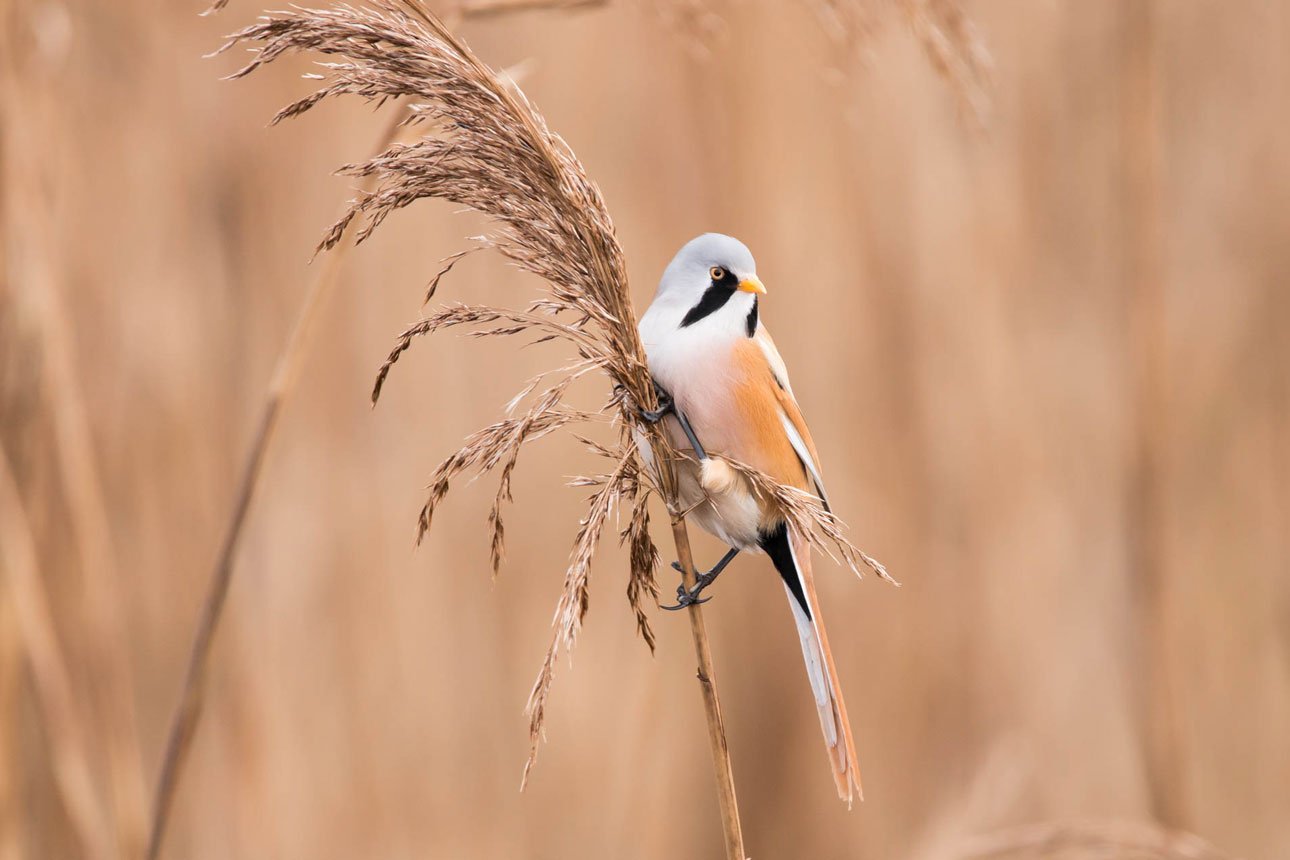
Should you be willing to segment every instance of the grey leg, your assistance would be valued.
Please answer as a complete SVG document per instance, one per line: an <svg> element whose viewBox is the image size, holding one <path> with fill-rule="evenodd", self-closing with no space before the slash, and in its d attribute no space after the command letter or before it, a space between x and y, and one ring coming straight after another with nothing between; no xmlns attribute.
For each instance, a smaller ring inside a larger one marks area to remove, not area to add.
<svg viewBox="0 0 1290 860"><path fill-rule="evenodd" d="M640 415L647 423L654 424L659 422L668 414L674 414L697 456L701 460L708 459L707 455L684 414L676 406L671 395L655 383L655 388L661 406L656 410L641 410Z"/></svg>

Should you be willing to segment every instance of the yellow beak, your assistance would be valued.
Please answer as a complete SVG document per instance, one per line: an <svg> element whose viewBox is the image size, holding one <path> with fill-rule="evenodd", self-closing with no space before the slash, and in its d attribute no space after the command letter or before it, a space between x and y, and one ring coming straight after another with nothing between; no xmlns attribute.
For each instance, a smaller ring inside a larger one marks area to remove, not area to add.
<svg viewBox="0 0 1290 860"><path fill-rule="evenodd" d="M739 282L738 289L741 291L763 295L767 293L766 288L756 276L751 276Z"/></svg>

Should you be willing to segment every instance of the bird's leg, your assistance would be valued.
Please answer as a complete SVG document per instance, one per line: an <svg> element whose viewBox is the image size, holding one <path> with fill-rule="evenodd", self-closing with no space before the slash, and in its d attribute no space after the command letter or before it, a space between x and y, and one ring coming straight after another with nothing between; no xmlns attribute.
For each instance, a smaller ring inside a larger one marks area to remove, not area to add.
<svg viewBox="0 0 1290 860"><path fill-rule="evenodd" d="M685 415L677 408L674 400L670 394L655 382L654 384L659 406L658 410L640 410L639 414L643 420L650 424L656 424L669 414L674 414L699 460L707 460L708 456ZM713 581L738 553L738 549L731 548L712 569L696 577L696 583L693 589L687 590L683 584L677 588L678 605L672 606L662 606L668 610L678 610L687 606L705 603L712 598L699 598L700 593ZM679 571L683 571L678 562L673 562L672 566Z"/></svg>
<svg viewBox="0 0 1290 860"><path fill-rule="evenodd" d="M709 459L706 452L698 439L685 415L677 408L671 395L655 382L655 389L660 405L658 410L639 410L640 417L649 424L656 424L669 414L674 414L699 460Z"/></svg>
<svg viewBox="0 0 1290 860"><path fill-rule="evenodd" d="M690 605L706 603L711 597L700 599L699 596L704 589L709 586L738 554L740 550L732 547L710 570L697 576L695 586L691 589L687 590L683 584L678 587L677 592L678 604L674 606L664 606L660 608L673 611L678 610ZM679 562L673 562L672 567L680 572L684 572Z"/></svg>
<svg viewBox="0 0 1290 860"><path fill-rule="evenodd" d="M677 418L695 453L699 460L705 460L709 458L706 452L695 434L684 413L673 408L676 418Z"/></svg>

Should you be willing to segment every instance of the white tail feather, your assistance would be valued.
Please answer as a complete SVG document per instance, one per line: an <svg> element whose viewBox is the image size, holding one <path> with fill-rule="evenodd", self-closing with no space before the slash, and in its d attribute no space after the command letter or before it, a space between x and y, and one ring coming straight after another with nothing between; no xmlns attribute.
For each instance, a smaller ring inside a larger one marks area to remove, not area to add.
<svg viewBox="0 0 1290 860"><path fill-rule="evenodd" d="M789 545L793 563L810 611L810 618L786 583L785 588L797 627L808 676L817 708L825 741L828 749L840 798L850 805L855 798L863 799L859 770L846 711L820 614L810 569L809 548L800 546L790 535ZM805 565L799 559L799 553L805 556Z"/></svg>
<svg viewBox="0 0 1290 860"><path fill-rule="evenodd" d="M819 713L822 728L827 746L833 748L837 746L837 726L835 721L830 688L830 680L814 625L808 618L786 583L785 588L797 627L808 677Z"/></svg>

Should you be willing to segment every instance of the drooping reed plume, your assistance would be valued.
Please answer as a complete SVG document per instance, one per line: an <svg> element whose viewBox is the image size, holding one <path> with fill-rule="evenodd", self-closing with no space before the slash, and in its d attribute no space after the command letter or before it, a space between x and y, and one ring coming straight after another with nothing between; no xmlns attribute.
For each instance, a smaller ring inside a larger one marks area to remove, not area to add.
<svg viewBox="0 0 1290 860"><path fill-rule="evenodd" d="M959 0L809 0L827 34L851 58L857 57L875 33L894 17L899 17L919 42L928 61L951 88L962 110L979 124L984 125L990 110L992 62L990 55L972 20L964 11Z"/></svg>
<svg viewBox="0 0 1290 860"><path fill-rule="evenodd" d="M473 434L434 471L418 523L418 540L431 527L435 510L459 476L497 471L499 488L489 518L494 573L504 558L503 508L510 499L510 479L524 445L539 438L592 422L611 423L617 441L609 447L583 439L590 450L608 462L603 474L573 481L592 490L587 512L578 527L555 614L552 639L529 700L531 747L525 777L536 755L558 653L573 649L587 609L592 559L605 531L621 512L619 538L630 546L627 594L641 635L653 647L646 605L658 595L655 574L659 554L650 533L649 496L657 492L670 512L681 563L692 576L682 511L676 509L672 469L677 455L656 427L641 421L637 411L656 407L656 397L635 325L623 253L601 194L570 149L514 85L479 61L442 23L411 0L374 0L368 8L299 9L271 15L233 35L226 46L255 44L257 56L233 77L242 77L288 53L314 51L335 59L322 65L321 88L280 110L274 121L297 116L332 96L353 95L374 102L411 99L410 123L424 125L426 133L414 143L393 145L377 156L342 168L342 173L370 181L374 190L361 194L321 241L319 250L332 249L351 229L360 243L393 212L423 198L439 198L489 216L494 229L478 242L546 282L547 295L521 309L465 304L445 305L403 332L378 373L372 396L375 403L394 364L419 336L463 326L476 336L564 342L575 356L568 365L539 375L520 391L502 418ZM833 549L856 570L864 563L885 577L885 570L848 543L835 519L803 493L781 486L742 464L736 464L760 490L779 502L789 520L823 550ZM608 382L606 399L592 411L565 402L574 381L595 372ZM712 730L720 732L720 717L698 608L691 609ZM743 854L730 785L727 838ZM652 445L658 471L647 469L636 440ZM430 284L428 300L461 255L453 255Z"/></svg>
<svg viewBox="0 0 1290 860"><path fill-rule="evenodd" d="M281 415L296 385L316 335L316 323L338 283L349 241L336 246L314 273L290 334L282 346L264 398L253 439L244 455L238 483L200 613L179 700L171 716L149 827L146 857L158 857L182 770L201 714L207 671L226 596L230 589L241 542L268 454L275 442ZM603 4L607 0L468 0L450 9L444 17L450 26L465 19L497 16L503 13L590 7ZM406 106L398 104L378 134L374 152L382 152L405 132ZM226 4L217 1L204 15L219 11Z"/></svg>

